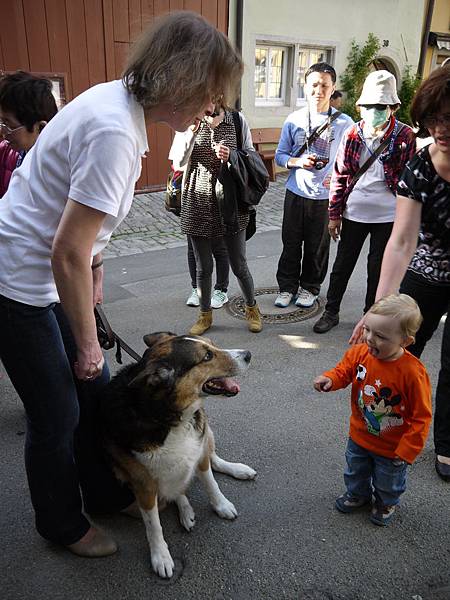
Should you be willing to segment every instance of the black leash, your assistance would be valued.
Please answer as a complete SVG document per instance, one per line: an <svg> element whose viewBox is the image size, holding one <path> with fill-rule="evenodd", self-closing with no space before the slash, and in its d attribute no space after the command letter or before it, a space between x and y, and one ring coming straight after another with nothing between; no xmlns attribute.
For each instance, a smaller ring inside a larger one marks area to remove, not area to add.
<svg viewBox="0 0 450 600"><path fill-rule="evenodd" d="M104 349L108 350L114 348L116 345L116 352L115 356L118 363L122 365L122 349L131 357L138 362L142 357L136 352L116 333L112 329L101 306L102 305L97 305L94 310L97 328L97 333L100 345Z"/></svg>

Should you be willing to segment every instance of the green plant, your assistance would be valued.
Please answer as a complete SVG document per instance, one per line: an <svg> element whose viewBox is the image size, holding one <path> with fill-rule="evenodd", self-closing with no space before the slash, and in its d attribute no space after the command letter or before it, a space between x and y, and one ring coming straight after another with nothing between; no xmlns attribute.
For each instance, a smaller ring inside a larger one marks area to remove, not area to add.
<svg viewBox="0 0 450 600"><path fill-rule="evenodd" d="M379 39L373 33L369 33L367 40L361 48L353 38L351 43L351 47L347 58L348 62L347 66L340 78L341 85L340 89L345 92L346 98L342 110L353 118L355 121L359 119L359 115L356 109L355 104L361 92L364 81L370 71L371 65L381 47Z"/></svg>
<svg viewBox="0 0 450 600"><path fill-rule="evenodd" d="M397 112L396 117L403 122L411 125L410 110L410 105L417 89L421 82L421 78L415 74L412 73L412 69L410 65L406 66L402 79L401 87L398 93L401 102L401 106Z"/></svg>

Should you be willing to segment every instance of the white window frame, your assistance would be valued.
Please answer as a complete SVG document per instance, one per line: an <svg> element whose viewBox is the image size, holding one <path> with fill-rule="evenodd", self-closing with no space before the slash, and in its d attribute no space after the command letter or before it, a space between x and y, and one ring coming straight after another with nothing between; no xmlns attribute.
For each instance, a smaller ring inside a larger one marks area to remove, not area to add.
<svg viewBox="0 0 450 600"><path fill-rule="evenodd" d="M257 41L255 48L255 57L257 48L268 49L268 58L266 66L266 96L262 98L257 97L255 92L255 106L258 107L283 106L286 104L286 95L289 59L292 51L292 47L284 44L267 43L262 41ZM271 52L275 49L284 51L284 57L281 75L281 97L268 97L267 95L270 83L270 76ZM253 82L254 88L256 84L255 78L256 76L256 63L255 68Z"/></svg>
<svg viewBox="0 0 450 600"><path fill-rule="evenodd" d="M295 102L296 106L304 106L306 103L306 97L302 96L299 96L299 86L297 82L297 73L299 66L298 64L299 60L299 53L307 51L308 52L314 51L325 52L327 53L327 57L324 62L326 62L332 66L334 66L335 51L336 51L335 47L326 45L320 45L298 44L295 49L295 55L293 79L293 86L295 90ZM312 64L310 60L307 69Z"/></svg>

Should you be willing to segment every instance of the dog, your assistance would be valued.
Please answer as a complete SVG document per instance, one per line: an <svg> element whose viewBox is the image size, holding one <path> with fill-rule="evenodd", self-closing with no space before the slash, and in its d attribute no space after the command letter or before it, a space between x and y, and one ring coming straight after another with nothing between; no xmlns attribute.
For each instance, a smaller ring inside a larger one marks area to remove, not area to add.
<svg viewBox="0 0 450 600"><path fill-rule="evenodd" d="M216 454L213 434L208 424L206 414L202 406L204 397L211 395L235 396L240 390L239 385L231 378L248 368L251 358L249 350L220 350L207 338L192 336L178 336L169 332L160 332L143 336L147 348L140 362L122 368L104 389L99 400L100 425L104 446L112 462L117 477L131 486L144 522L151 555L152 568L162 579L173 576L174 564L163 534L158 511L168 502L175 502L178 507L180 522L187 531L191 531L195 523L195 514L185 492L196 472L205 489L212 507L221 518L234 519L237 515L236 507L222 494L212 473L212 469L240 479L253 479L257 473L246 464L226 462Z"/></svg>

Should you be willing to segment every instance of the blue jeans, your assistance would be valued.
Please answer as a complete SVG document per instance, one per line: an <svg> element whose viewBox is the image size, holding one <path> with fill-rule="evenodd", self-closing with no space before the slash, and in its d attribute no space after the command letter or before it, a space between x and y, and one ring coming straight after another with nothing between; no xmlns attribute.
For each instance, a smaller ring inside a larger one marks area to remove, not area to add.
<svg viewBox="0 0 450 600"><path fill-rule="evenodd" d="M344 479L348 494L354 497L371 499L373 493L377 504L386 505L398 505L400 496L406 490L406 482L407 462L396 465L392 459L381 456L367 450L349 439L345 453L347 465L344 475Z"/></svg>
<svg viewBox="0 0 450 600"><path fill-rule="evenodd" d="M27 430L25 444L25 463L31 499L35 513L37 531L46 539L66 545L77 542L91 526L82 512L83 507L88 512L113 512L129 505L134 499L131 491L116 480L101 452L95 422L96 410L95 393L109 381L109 372L106 364L101 377L91 382L82 382L73 375L72 367L76 359L76 348L67 320L59 304L54 304L44 307L33 307L0 296L0 357L11 380L23 403L26 412Z"/></svg>

